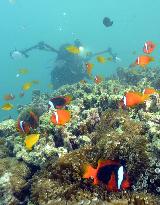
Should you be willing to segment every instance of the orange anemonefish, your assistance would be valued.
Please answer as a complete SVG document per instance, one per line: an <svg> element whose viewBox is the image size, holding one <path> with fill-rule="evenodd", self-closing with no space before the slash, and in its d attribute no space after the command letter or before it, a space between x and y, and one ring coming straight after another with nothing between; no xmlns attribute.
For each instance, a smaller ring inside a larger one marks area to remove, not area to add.
<svg viewBox="0 0 160 205"><path fill-rule="evenodd" d="M143 67L143 68L151 62L154 61L154 58L149 56L143 55L142 56L138 56L138 58L136 60L135 64L140 66Z"/></svg>
<svg viewBox="0 0 160 205"><path fill-rule="evenodd" d="M86 65L86 70L88 75L90 76L92 71L92 69L94 65L92 63L88 63L88 62L84 65Z"/></svg>
<svg viewBox="0 0 160 205"><path fill-rule="evenodd" d="M94 82L97 84L101 83L103 79L101 76L96 75L94 79Z"/></svg>
<svg viewBox="0 0 160 205"><path fill-rule="evenodd" d="M149 54L153 52L155 48L156 47L154 43L150 41L146 41L148 42L145 42L143 49L143 51L144 53Z"/></svg>
<svg viewBox="0 0 160 205"><path fill-rule="evenodd" d="M125 190L129 188L130 188L130 183L128 175L125 168L119 160L103 160L105 161L99 160L98 163L98 165L96 169L92 167L92 166L88 164L84 165L84 172L82 177L88 179L88 178L92 178L93 180L93 184L96 185L100 184L101 183L105 184L108 191L112 191Z"/></svg>
<svg viewBox="0 0 160 205"><path fill-rule="evenodd" d="M130 92L126 93L122 100L120 101L120 105L122 108L125 107L133 107L137 105L142 104L147 100L149 99L149 95L147 94L141 94L143 93L128 91Z"/></svg>
<svg viewBox="0 0 160 205"><path fill-rule="evenodd" d="M8 94L4 96L4 100L12 100L16 97L11 93L9 94Z"/></svg>
<svg viewBox="0 0 160 205"><path fill-rule="evenodd" d="M19 97L23 97L24 96L24 92L22 90L19 94Z"/></svg>
<svg viewBox="0 0 160 205"><path fill-rule="evenodd" d="M62 96L58 96L58 97L53 98L49 100L48 107L50 108L54 108L59 109L64 107L65 105L70 104L72 97L70 96L64 96L66 97Z"/></svg>
<svg viewBox="0 0 160 205"><path fill-rule="evenodd" d="M146 88L143 90L143 94L150 94L148 95L158 94L160 92L153 88Z"/></svg>
<svg viewBox="0 0 160 205"><path fill-rule="evenodd" d="M70 121L71 115L70 111L66 110L57 110L54 112L53 113L50 119L51 119L51 122L56 125L64 125Z"/></svg>
<svg viewBox="0 0 160 205"><path fill-rule="evenodd" d="M24 121L22 120L18 120L17 124L17 128L20 133L28 134L30 131L30 125Z"/></svg>

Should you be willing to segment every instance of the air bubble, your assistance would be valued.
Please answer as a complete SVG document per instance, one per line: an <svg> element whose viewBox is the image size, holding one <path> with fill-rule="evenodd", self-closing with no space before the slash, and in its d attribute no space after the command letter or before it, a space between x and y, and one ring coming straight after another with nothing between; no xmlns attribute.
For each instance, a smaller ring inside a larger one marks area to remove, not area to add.
<svg viewBox="0 0 160 205"><path fill-rule="evenodd" d="M150 182L153 183L154 183L154 179L150 179Z"/></svg>
<svg viewBox="0 0 160 205"><path fill-rule="evenodd" d="M158 192L160 192L160 187L157 187L156 190Z"/></svg>
<svg viewBox="0 0 160 205"><path fill-rule="evenodd" d="M160 172L160 168L156 168L155 171L155 173L159 174Z"/></svg>
<svg viewBox="0 0 160 205"><path fill-rule="evenodd" d="M160 162L157 162L156 165L158 167L160 167Z"/></svg>

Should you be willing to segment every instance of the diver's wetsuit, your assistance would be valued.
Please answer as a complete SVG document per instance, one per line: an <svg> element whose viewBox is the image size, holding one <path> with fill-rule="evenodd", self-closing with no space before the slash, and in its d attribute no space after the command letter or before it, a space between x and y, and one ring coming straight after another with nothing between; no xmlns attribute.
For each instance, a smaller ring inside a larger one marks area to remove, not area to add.
<svg viewBox="0 0 160 205"><path fill-rule="evenodd" d="M81 57L77 55L72 54L65 50L65 46L66 47L69 45L67 44L60 47L58 55L56 60L56 64L54 68L51 72L51 80L55 89L56 89L63 85L68 84L73 84L80 81L81 80L85 78L83 77L87 77L87 75L85 71L85 60Z"/></svg>

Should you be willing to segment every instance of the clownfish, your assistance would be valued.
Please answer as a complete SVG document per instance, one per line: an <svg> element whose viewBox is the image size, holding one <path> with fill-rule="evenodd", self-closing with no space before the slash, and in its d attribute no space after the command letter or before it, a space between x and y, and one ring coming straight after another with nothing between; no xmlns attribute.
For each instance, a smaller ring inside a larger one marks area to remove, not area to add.
<svg viewBox="0 0 160 205"><path fill-rule="evenodd" d="M4 100L8 100L6 101L11 100L12 100L16 97L11 93L7 94L4 96Z"/></svg>
<svg viewBox="0 0 160 205"><path fill-rule="evenodd" d="M127 173L125 168L121 163L119 160L103 160L105 161L99 160L98 163L98 165L96 169L92 167L92 166L88 164L84 165L83 170L83 174L82 178L86 178L87 179L91 178L93 179L93 183L94 185L98 185L101 183L105 184L106 186L107 191L111 191L110 192L114 191L125 190L129 188L130 188L130 181Z"/></svg>
<svg viewBox="0 0 160 205"><path fill-rule="evenodd" d="M157 90L153 88L146 88L143 90L143 94L150 94L148 95L160 94L160 91Z"/></svg>
<svg viewBox="0 0 160 205"><path fill-rule="evenodd" d="M94 64L88 62L84 65L86 65L86 70L88 75L90 76L92 72L92 70L94 66Z"/></svg>
<svg viewBox="0 0 160 205"><path fill-rule="evenodd" d="M19 94L19 96L21 99L24 95L24 92L22 90Z"/></svg>
<svg viewBox="0 0 160 205"><path fill-rule="evenodd" d="M153 42L149 41L145 42L143 49L143 52L147 54L149 54L153 52L156 46Z"/></svg>
<svg viewBox="0 0 160 205"><path fill-rule="evenodd" d="M136 60L135 64L140 66L141 67L145 68L145 66L147 66L150 62L154 61L154 58L150 56L144 55L140 55L142 56L138 56L138 58Z"/></svg>
<svg viewBox="0 0 160 205"><path fill-rule="evenodd" d="M101 83L103 81L103 77L101 76L96 75L94 78L94 82L97 84Z"/></svg>
<svg viewBox="0 0 160 205"><path fill-rule="evenodd" d="M72 97L70 96L60 96L53 98L49 100L48 105L49 108L53 108L58 109L63 108L65 105L70 104L70 103L72 99Z"/></svg>
<svg viewBox="0 0 160 205"><path fill-rule="evenodd" d="M66 110L57 110L54 112L53 113L50 119L51 119L51 122L56 125L64 125L69 122L71 118L71 114L70 111Z"/></svg>
<svg viewBox="0 0 160 205"><path fill-rule="evenodd" d="M17 129L20 133L27 134L30 132L30 125L24 121L22 120L18 120L17 125Z"/></svg>
<svg viewBox="0 0 160 205"><path fill-rule="evenodd" d="M38 117L34 112L30 111L28 121L29 124L33 129L37 127L38 125L38 119L39 121Z"/></svg>
<svg viewBox="0 0 160 205"><path fill-rule="evenodd" d="M133 107L137 105L142 104L147 100L148 100L150 95L141 93L139 92L134 92L131 91L127 92L120 102L120 106L123 107Z"/></svg>

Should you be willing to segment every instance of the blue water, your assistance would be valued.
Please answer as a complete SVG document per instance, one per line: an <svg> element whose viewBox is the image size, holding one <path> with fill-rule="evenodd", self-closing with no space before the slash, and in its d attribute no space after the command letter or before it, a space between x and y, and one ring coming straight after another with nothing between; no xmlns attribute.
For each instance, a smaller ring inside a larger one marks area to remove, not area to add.
<svg viewBox="0 0 160 205"><path fill-rule="evenodd" d="M0 64L1 73L0 84L0 105L4 104L3 97L4 95L11 92L16 95L21 91L21 86L26 82L33 80L39 80L41 84L33 86L30 90L26 91L24 98L17 97L13 102L14 105L21 104L25 104L31 102L31 93L34 88L47 92L51 92L47 85L50 83L50 74L51 68L47 68L53 65L56 55L52 53L48 53L44 51L32 51L29 58L23 58L19 60L11 60L9 53L14 49L23 49L31 46L42 40L58 49L63 43L71 43L77 38L83 42L84 47L94 52L105 50L110 46L122 61L116 63L108 62L103 65L98 63L93 59L92 61L95 65L93 73L108 76L114 72L118 66L122 66L126 67L134 61L136 56L131 53L137 50L137 55L141 54L143 45L146 40L151 40L156 43L157 48L153 55L157 61L152 66L158 66L160 58L159 56L160 50L160 33L159 24L160 16L159 12L160 4L159 0L152 1L148 0L76 0L16 0L12 2L8 0L1 0L0 3ZM10 115L16 118L17 114L15 110L9 111L4 111L0 110L0 120ZM102 21L105 16L111 18L114 22L113 27L107 28L103 25ZM19 68L28 68L30 71L28 75L24 75L17 78L16 75Z"/></svg>

